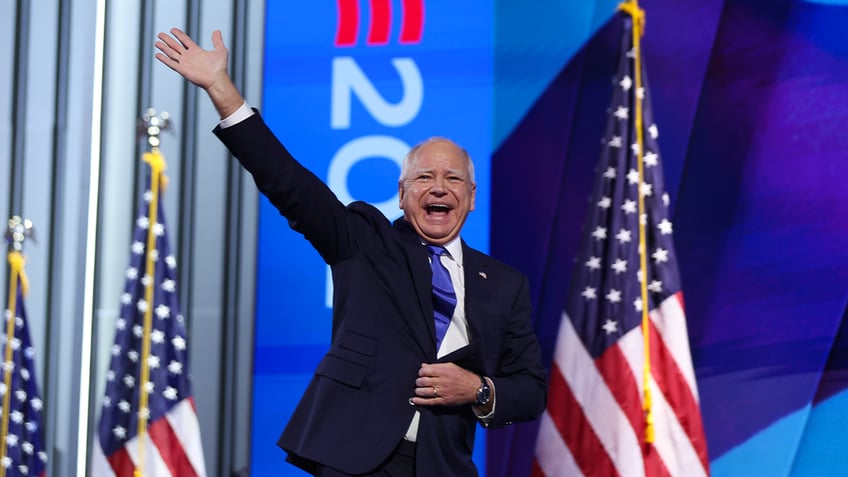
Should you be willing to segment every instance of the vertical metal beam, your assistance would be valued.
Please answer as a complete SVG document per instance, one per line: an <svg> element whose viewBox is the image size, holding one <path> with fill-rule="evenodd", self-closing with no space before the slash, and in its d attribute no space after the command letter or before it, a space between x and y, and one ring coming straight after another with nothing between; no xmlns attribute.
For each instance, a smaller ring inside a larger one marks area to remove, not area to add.
<svg viewBox="0 0 848 477"><path fill-rule="evenodd" d="M31 4L27 0L18 2L18 7L16 13L16 35L15 42L13 92L12 103L13 133L11 137L11 162L10 167L9 216L22 214L23 190L24 152L26 124L26 110L28 66L27 57L28 59Z"/></svg>
<svg viewBox="0 0 848 477"><path fill-rule="evenodd" d="M189 317L186 322L186 330L190 346L193 338L194 313L189 313L193 308L193 278L195 272L193 246L195 239L196 204L197 164L197 147L198 95L203 92L188 81L183 81L182 108L181 116L184 122L177 126L180 137L180 164L178 210L179 210L177 256L179 260L178 274L180 286L178 290L180 305L185 316ZM200 0L186 0L186 32L192 38L199 40L201 17Z"/></svg>
<svg viewBox="0 0 848 477"><path fill-rule="evenodd" d="M239 328L238 324L240 267L243 249L241 241L242 182L240 165L235 161L229 161L227 171L227 198L224 272L224 293L222 293L223 327L222 343L224 371L221 383L221 430L219 434L220 443L219 468L233 476L238 475L238 471L233 468L236 454L236 445L249 445L249 440L239 442L235 439L238 415L235 408L238 401L236 392L238 388L237 373L239 358ZM231 62L231 74L234 82L243 90L246 76L246 40L247 2L233 0L232 38L230 50Z"/></svg>
<svg viewBox="0 0 848 477"><path fill-rule="evenodd" d="M45 357L48 364L45 368L44 381L44 397L56 395L54 389L58 389L58 378L63 369L60 362L61 329L56 319L61 313L61 300L57 298L61 288L62 262L59 258L62 248L62 235L57 232L65 229L61 205L65 199L64 178L67 159L66 135L67 131L69 70L70 46L71 0L60 0L57 29L57 39L58 45L56 75L56 99L54 107L54 119L52 162L52 172L50 185L51 195L50 201L49 230L54 231L53 237L48 238L47 276L46 305L47 314L45 327L48 331L46 341ZM46 399L45 405L47 418L47 423L45 431L46 451L52 460L47 464L51 467L50 475L60 475L60 460L55 449L57 421L60 417L58 413L58 406Z"/></svg>
<svg viewBox="0 0 848 477"><path fill-rule="evenodd" d="M154 105L150 105L152 94L152 62L149 54L139 54L137 58L138 84L136 109L134 117L140 119L143 113ZM153 35L153 24L155 0L142 0L141 5L139 23L139 45L148 46ZM141 197L142 190L146 185L147 165L138 159L135 163L134 197ZM147 148L147 142L140 139L137 130L133 136L136 142L136 158L140 158ZM129 221L127 225L132 229L134 226L134 221ZM133 215L137 209L133 207ZM131 126L136 128L137 124Z"/></svg>
<svg viewBox="0 0 848 477"><path fill-rule="evenodd" d="M176 246L180 264L178 271L180 283L179 294L180 303L184 313L192 309L193 299L192 285L194 272L192 247L195 237L195 228L196 208L195 199L197 175L197 149L198 95L204 92L187 81L183 81L183 97L182 112L183 124L177 125L181 139L181 163L178 211L180 219L178 223L179 242ZM187 33L194 39L199 39L201 21L200 0L186 0L187 15L186 22ZM186 324L189 341L191 341L193 321L190 317Z"/></svg>

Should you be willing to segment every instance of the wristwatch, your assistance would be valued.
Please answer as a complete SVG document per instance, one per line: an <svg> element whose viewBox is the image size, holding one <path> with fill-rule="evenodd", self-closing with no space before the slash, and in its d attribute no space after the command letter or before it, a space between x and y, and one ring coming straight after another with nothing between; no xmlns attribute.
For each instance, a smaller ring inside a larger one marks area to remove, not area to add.
<svg viewBox="0 0 848 477"><path fill-rule="evenodd" d="M475 406L484 406L488 404L491 398L491 389L485 377L481 376L481 384L477 391L476 395Z"/></svg>

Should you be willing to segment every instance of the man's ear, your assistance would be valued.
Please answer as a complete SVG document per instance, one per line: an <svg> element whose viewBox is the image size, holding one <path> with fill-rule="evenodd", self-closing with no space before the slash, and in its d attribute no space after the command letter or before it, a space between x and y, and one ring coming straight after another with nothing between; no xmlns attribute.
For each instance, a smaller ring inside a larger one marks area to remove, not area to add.
<svg viewBox="0 0 848 477"><path fill-rule="evenodd" d="M403 182L399 180L398 183L398 187L399 207L400 209L404 209L403 204L404 191Z"/></svg>

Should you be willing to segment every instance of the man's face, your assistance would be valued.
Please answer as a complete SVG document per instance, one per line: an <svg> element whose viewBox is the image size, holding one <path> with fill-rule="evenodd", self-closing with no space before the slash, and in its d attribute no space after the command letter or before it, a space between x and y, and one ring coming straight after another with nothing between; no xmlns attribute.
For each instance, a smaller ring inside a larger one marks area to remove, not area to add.
<svg viewBox="0 0 848 477"><path fill-rule="evenodd" d="M438 140L421 147L409 165L406 175L399 182L399 191L400 207L404 212L404 217L425 241L442 246L458 236L469 212L474 209L475 203L476 185L471 182L465 157L459 147L447 140Z"/></svg>

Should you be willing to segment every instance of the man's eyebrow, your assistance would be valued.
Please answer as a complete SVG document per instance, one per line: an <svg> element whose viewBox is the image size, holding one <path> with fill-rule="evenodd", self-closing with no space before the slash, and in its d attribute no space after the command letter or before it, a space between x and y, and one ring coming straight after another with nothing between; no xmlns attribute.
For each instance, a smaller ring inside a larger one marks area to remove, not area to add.
<svg viewBox="0 0 848 477"><path fill-rule="evenodd" d="M419 169L414 169L410 171L410 176L416 176L422 174L434 174L436 169L430 168L421 168ZM461 169L449 169L445 171L445 175L454 175L462 177L467 179L468 173Z"/></svg>

